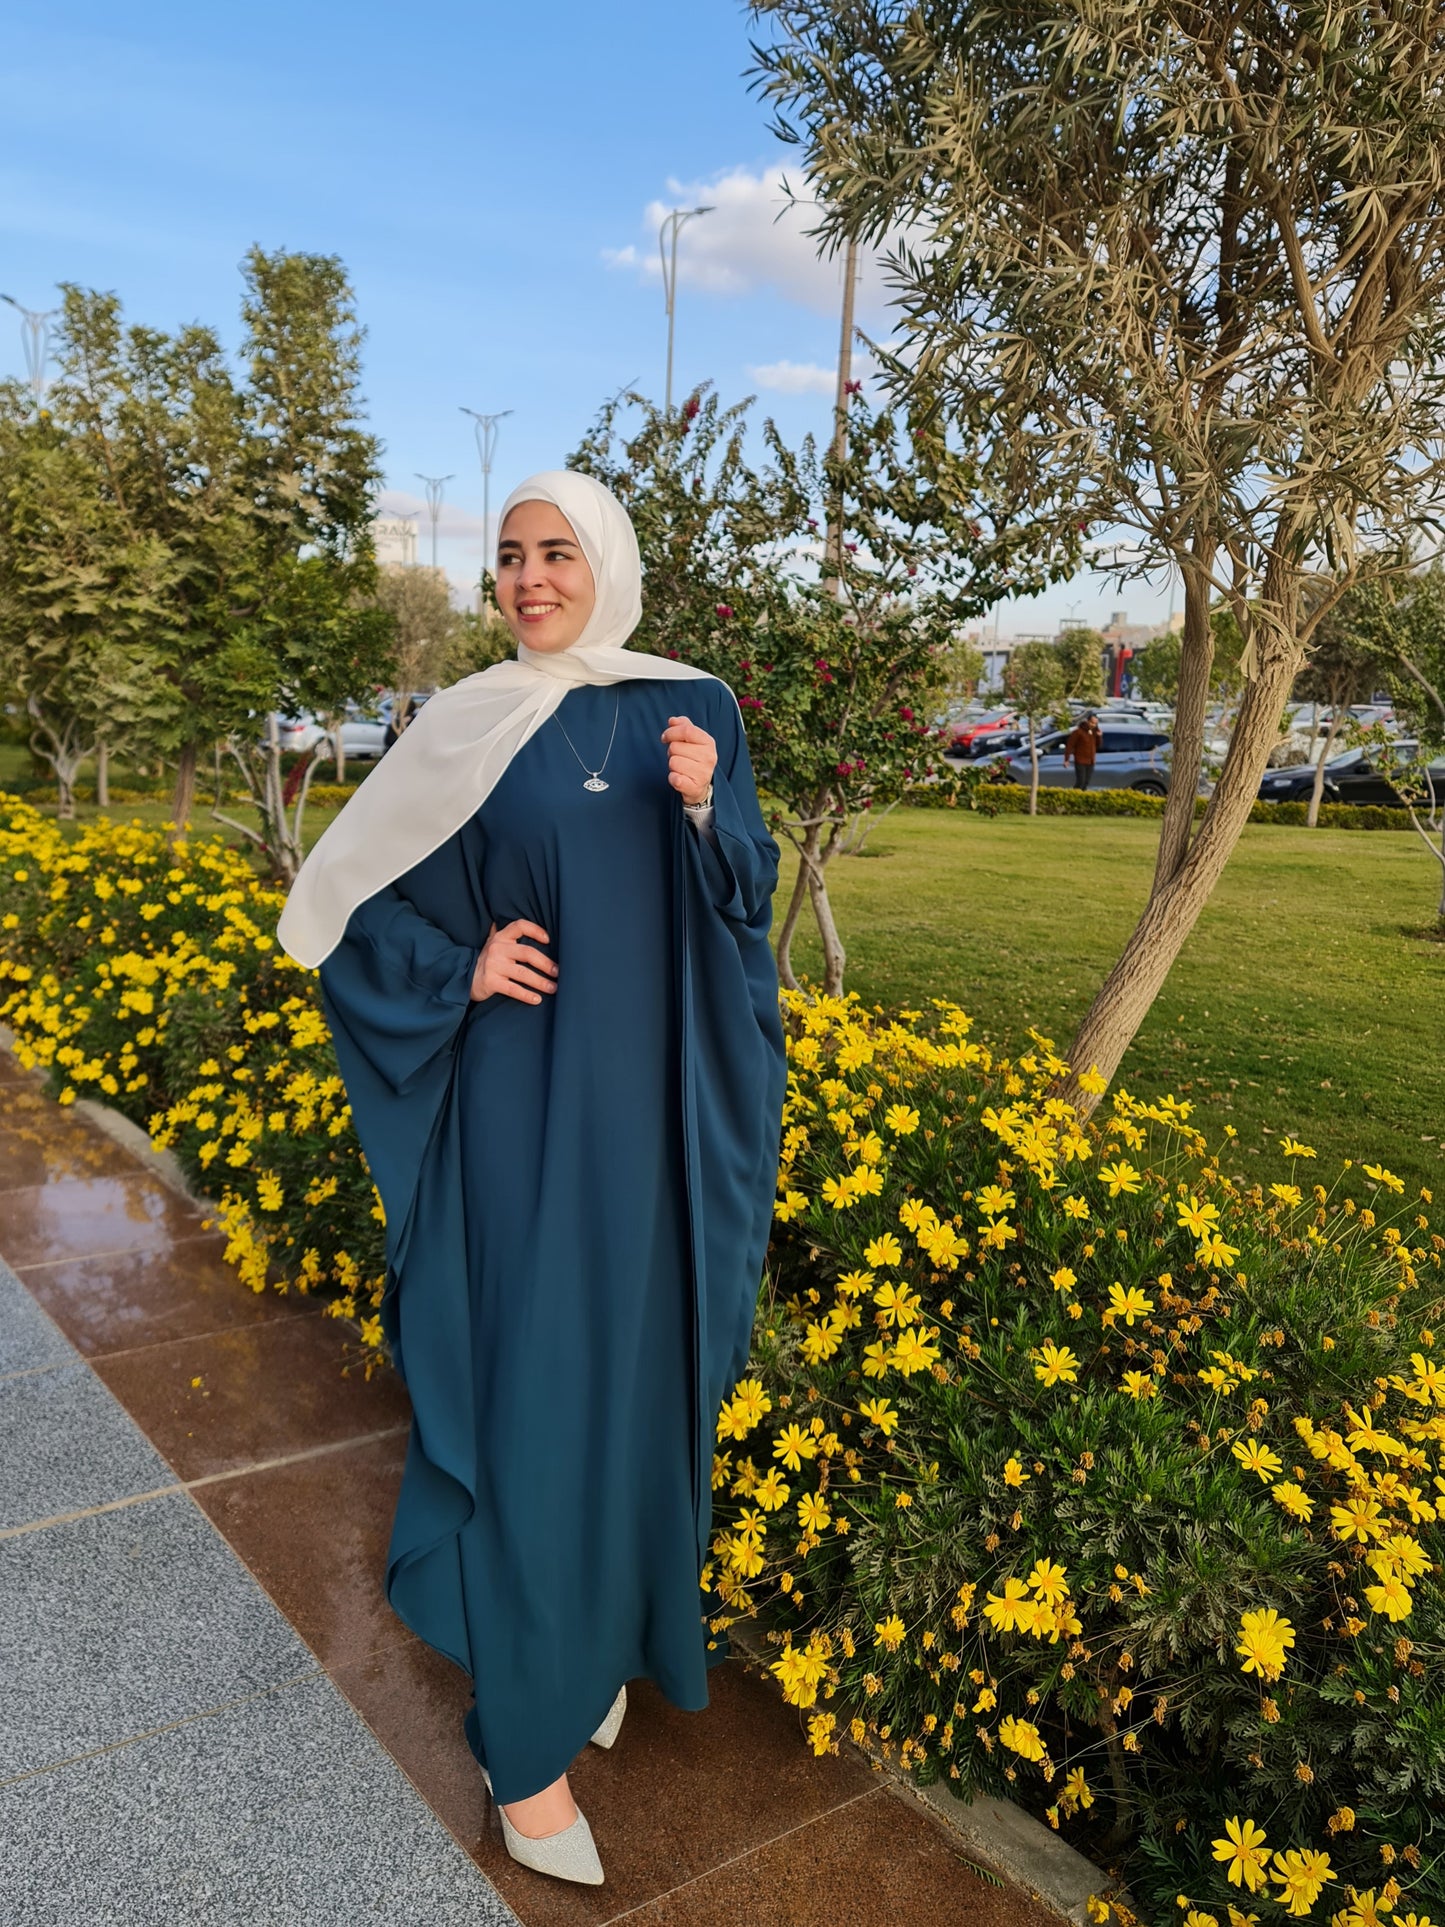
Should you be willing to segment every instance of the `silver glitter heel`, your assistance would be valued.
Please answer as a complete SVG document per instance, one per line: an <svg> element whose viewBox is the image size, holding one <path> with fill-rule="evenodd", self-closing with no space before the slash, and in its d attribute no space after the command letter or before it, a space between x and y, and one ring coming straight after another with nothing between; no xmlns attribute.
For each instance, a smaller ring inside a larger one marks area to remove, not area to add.
<svg viewBox="0 0 1445 1927"><path fill-rule="evenodd" d="M512 1826L503 1807L494 1801L502 1824L505 1844L511 1857L520 1864L545 1875L582 1884L602 1884L605 1876L587 1820L579 1809L574 1823L560 1832L538 1838L523 1835ZM489 1774L483 1767L482 1776L490 1795L493 1789Z"/></svg>
<svg viewBox="0 0 1445 1927"><path fill-rule="evenodd" d="M627 1707L626 1687L624 1683L603 1722L591 1737L591 1742L603 1748L610 1748L617 1738Z"/></svg>

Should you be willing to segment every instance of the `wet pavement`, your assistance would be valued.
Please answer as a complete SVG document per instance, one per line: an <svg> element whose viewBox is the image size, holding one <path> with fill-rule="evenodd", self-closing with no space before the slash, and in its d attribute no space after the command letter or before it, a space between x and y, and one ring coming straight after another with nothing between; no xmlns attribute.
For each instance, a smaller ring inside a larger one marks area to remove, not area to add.
<svg viewBox="0 0 1445 1927"><path fill-rule="evenodd" d="M465 1674L409 1634L386 1605L381 1581L410 1420L407 1393L391 1373L341 1375L344 1329L308 1300L249 1292L223 1262L223 1240L129 1151L57 1104L0 1049L0 1759L0 1919L28 1927L234 1927L449 1927L458 1922L580 1927L626 1919L644 1927L943 1927L1057 1927L1058 1917L1017 1889L980 1880L938 1823L853 1752L817 1761L770 1683L736 1659L713 1672L707 1712L681 1714L645 1681L631 1686L623 1733L610 1753L588 1748L571 1775L608 1872L601 1889L554 1883L512 1863L460 1727L471 1692Z"/></svg>

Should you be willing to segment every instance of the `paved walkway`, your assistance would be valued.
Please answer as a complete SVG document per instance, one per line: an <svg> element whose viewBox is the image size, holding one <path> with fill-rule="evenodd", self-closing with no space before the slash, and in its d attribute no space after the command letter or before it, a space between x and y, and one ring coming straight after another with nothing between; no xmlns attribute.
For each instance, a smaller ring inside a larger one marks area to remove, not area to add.
<svg viewBox="0 0 1445 1927"><path fill-rule="evenodd" d="M407 1394L392 1375L341 1377L342 1330L313 1304L246 1292L221 1260L221 1240L129 1152L55 1104L0 1050L0 1841L0 1921L23 1927L472 1927L586 1927L625 1919L644 1927L893 1927L1055 1927L1056 1918L1018 1891L980 1882L933 1820L852 1755L815 1762L772 1687L734 1660L713 1674L707 1713L682 1715L641 1682L614 1751L588 1750L573 1776L609 1874L599 1890L548 1882L511 1862L460 1728L470 1689L464 1674L412 1637L385 1605L380 1583L408 1428Z"/></svg>

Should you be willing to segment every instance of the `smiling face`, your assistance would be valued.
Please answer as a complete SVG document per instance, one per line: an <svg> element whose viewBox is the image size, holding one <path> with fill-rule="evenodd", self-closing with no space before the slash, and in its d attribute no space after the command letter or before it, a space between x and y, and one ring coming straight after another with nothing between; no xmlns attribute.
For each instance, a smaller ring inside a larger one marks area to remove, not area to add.
<svg viewBox="0 0 1445 1927"><path fill-rule="evenodd" d="M518 641L539 652L558 652L568 648L581 636L595 604L595 586L591 570L568 520L551 504L537 499L517 504L507 515L500 534L496 575L496 599L499 610Z"/></svg>

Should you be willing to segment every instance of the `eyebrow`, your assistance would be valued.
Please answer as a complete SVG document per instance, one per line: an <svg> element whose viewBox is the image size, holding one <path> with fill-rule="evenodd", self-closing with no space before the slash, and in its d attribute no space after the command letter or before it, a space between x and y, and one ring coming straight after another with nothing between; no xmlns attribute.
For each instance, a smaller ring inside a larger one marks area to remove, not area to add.
<svg viewBox="0 0 1445 1927"><path fill-rule="evenodd" d="M577 548L578 544L573 538L567 537L555 536L541 541L537 546L544 547L552 547L563 546ZM523 545L519 538L503 538L499 544L499 550L514 548L521 549Z"/></svg>

